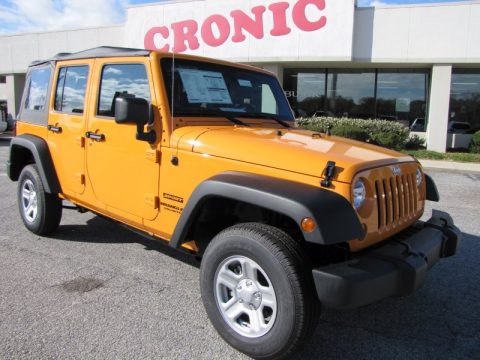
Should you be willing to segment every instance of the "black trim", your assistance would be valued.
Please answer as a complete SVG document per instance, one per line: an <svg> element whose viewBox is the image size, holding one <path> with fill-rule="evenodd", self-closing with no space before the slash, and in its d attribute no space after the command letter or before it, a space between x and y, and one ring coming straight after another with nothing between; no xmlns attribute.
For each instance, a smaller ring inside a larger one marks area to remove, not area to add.
<svg viewBox="0 0 480 360"><path fill-rule="evenodd" d="M73 60L82 59L97 58L120 57L130 57L143 56L145 57L150 55L151 51L143 49L118 47L100 46L102 47L93 48L78 52L74 53L60 53L56 55L50 59L44 60L38 60L31 63L30 66L36 66L44 64L48 62L55 61Z"/></svg>
<svg viewBox="0 0 480 360"><path fill-rule="evenodd" d="M306 241L324 245L336 244L364 237L364 231L352 206L345 198L331 191L300 183L260 175L236 172L226 172L215 176L203 182L195 189L182 213L170 242L171 246L178 247L185 241L189 230L207 200L216 197L235 200L254 205L280 213L290 218L298 225L306 217L314 218L318 226L313 233L302 232Z"/></svg>
<svg viewBox="0 0 480 360"><path fill-rule="evenodd" d="M425 174L426 182L426 199L430 201L438 202L440 200L440 196L438 190L434 181L428 174Z"/></svg>
<svg viewBox="0 0 480 360"><path fill-rule="evenodd" d="M323 304L333 308L342 309L350 309L366 305L391 296L405 296L410 294L421 287L425 281L428 270L442 258L454 255L457 251L461 240L462 234L454 225L450 216L444 212L434 211L432 217L427 223L419 222L415 226L385 241L382 245L355 255L352 260L315 269L312 271L319 299Z"/></svg>
<svg viewBox="0 0 480 360"><path fill-rule="evenodd" d="M41 138L31 135L21 135L12 139L10 146L10 157L7 163L7 171L9 178L13 181L17 181L22 170L26 163L25 153L22 149L28 150L31 154L36 165L44 187L45 192L56 194L62 192L49 150L47 143Z"/></svg>

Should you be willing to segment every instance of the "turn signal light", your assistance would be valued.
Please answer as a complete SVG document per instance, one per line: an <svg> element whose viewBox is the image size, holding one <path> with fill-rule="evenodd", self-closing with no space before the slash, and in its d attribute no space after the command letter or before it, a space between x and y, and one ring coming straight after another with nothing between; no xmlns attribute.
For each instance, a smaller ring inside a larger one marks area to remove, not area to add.
<svg viewBox="0 0 480 360"><path fill-rule="evenodd" d="M309 233L313 232L316 228L316 224L313 218L304 218L301 223L301 226L304 231L308 233Z"/></svg>

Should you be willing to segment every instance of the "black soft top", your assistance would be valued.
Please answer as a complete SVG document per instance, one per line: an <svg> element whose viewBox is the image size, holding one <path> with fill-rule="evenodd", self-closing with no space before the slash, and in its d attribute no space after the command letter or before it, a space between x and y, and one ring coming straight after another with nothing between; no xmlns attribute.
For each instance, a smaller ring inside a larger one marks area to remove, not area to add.
<svg viewBox="0 0 480 360"><path fill-rule="evenodd" d="M131 48L101 46L101 47L94 48L74 53L60 53L49 59L33 61L29 66L36 66L51 62L63 60L71 60L93 58L120 57L148 56L151 52L150 50Z"/></svg>

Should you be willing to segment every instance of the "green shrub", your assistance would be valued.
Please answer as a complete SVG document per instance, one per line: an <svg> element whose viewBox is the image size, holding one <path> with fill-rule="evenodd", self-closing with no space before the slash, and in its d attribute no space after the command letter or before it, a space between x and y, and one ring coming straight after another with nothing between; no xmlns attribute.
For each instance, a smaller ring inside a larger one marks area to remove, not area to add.
<svg viewBox="0 0 480 360"><path fill-rule="evenodd" d="M406 143L404 148L412 150L417 150L421 149L425 147L426 141L425 139L415 134L413 136L412 134Z"/></svg>
<svg viewBox="0 0 480 360"><path fill-rule="evenodd" d="M316 118L303 118L297 119L298 126L310 130L320 132L326 132L327 127L333 129L341 125L348 125L362 130L368 134L366 141L390 148L399 150L404 148L408 140L410 132L408 128L399 123L382 120L370 120L343 118L320 117Z"/></svg>
<svg viewBox="0 0 480 360"><path fill-rule="evenodd" d="M345 124L343 125L338 125L334 127L331 131L332 135L337 136L343 137L360 141L366 142L369 138L369 134L364 130L356 126L354 126Z"/></svg>
<svg viewBox="0 0 480 360"><path fill-rule="evenodd" d="M478 131L473 135L469 150L472 153L480 153L480 131Z"/></svg>
<svg viewBox="0 0 480 360"><path fill-rule="evenodd" d="M446 158L446 154L433 151L425 150L409 150L404 152L408 154L415 157L420 159L437 160L445 160Z"/></svg>
<svg viewBox="0 0 480 360"><path fill-rule="evenodd" d="M397 150L401 150L405 148L406 143L408 139L408 136L406 137L401 134L393 132L382 132L378 133L371 134L371 141L376 144L384 147Z"/></svg>
<svg viewBox="0 0 480 360"><path fill-rule="evenodd" d="M405 153L415 157L419 159L438 160L442 160L460 162L473 162L480 163L480 154L466 153L440 153L432 151L424 150L406 150Z"/></svg>

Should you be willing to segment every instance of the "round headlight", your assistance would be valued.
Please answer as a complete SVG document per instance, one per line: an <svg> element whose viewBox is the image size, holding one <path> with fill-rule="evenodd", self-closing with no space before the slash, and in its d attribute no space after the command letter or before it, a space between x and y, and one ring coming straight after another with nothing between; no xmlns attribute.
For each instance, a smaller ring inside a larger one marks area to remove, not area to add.
<svg viewBox="0 0 480 360"><path fill-rule="evenodd" d="M416 183L418 187L420 187L423 181L423 175L420 169L417 169L416 172Z"/></svg>
<svg viewBox="0 0 480 360"><path fill-rule="evenodd" d="M365 200L366 196L366 189L363 180L357 180L354 185L353 190L353 202L354 208L358 210L363 204Z"/></svg>

